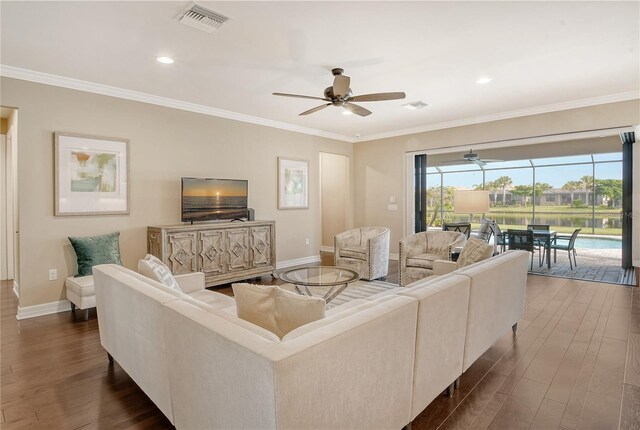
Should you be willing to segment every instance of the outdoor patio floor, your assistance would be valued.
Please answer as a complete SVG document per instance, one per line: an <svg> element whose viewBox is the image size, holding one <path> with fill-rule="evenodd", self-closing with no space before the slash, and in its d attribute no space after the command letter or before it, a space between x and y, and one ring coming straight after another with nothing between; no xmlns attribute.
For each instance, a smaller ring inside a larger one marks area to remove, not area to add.
<svg viewBox="0 0 640 430"><path fill-rule="evenodd" d="M592 281L612 283L621 283L623 279L624 271L621 266L621 249L577 249L577 267L570 268L567 252L563 251L557 251L557 262L553 262L553 250L551 257L551 269L547 268L546 258L541 268L538 264L538 256L537 251L534 257L533 269L531 273Z"/></svg>

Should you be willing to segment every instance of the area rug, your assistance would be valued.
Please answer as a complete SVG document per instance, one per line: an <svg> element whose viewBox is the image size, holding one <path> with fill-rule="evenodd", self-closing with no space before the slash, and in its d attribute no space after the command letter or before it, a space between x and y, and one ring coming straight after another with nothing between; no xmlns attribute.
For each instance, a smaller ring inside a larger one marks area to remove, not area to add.
<svg viewBox="0 0 640 430"><path fill-rule="evenodd" d="M367 281L359 280L350 284L349 284L347 288L330 302L327 306L327 309L358 299L363 299L388 290L394 288L399 288L398 285L380 281ZM314 287L309 289L314 297L323 297L327 290L327 288L321 287ZM293 284L283 284L278 287L285 289L292 291L295 291Z"/></svg>

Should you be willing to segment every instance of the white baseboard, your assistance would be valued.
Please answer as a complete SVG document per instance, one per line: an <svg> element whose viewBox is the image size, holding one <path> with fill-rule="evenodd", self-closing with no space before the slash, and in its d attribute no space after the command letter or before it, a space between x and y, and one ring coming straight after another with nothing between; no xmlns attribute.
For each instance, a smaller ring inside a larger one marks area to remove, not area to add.
<svg viewBox="0 0 640 430"><path fill-rule="evenodd" d="M19 298L20 294L20 288L18 283L15 279L13 282L13 292L16 297Z"/></svg>
<svg viewBox="0 0 640 430"><path fill-rule="evenodd" d="M46 315L67 311L71 310L70 302L67 300L60 300L62 301L53 302L30 306L22 307L18 306L16 318L20 320Z"/></svg>
<svg viewBox="0 0 640 430"><path fill-rule="evenodd" d="M290 267L294 266L307 264L316 263L321 261L320 255L310 256L296 259L281 261L276 263L276 269L281 269Z"/></svg>

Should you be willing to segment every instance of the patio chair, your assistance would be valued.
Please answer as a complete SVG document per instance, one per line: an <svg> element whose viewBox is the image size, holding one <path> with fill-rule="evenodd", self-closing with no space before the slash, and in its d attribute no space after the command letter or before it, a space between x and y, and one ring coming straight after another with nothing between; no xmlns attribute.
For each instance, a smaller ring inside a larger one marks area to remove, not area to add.
<svg viewBox="0 0 640 430"><path fill-rule="evenodd" d="M534 240L534 234L532 230L521 230L507 229L508 245L508 250L523 250L527 251L531 253L531 261L530 270L533 270L533 256L535 252L536 248Z"/></svg>
<svg viewBox="0 0 640 430"><path fill-rule="evenodd" d="M494 223L493 227L495 240L496 250L500 247L500 252L504 252L506 247L508 243L508 238L506 233L502 231L497 223Z"/></svg>
<svg viewBox="0 0 640 430"><path fill-rule="evenodd" d="M482 218L479 229L474 235L476 237L488 243L494 233L494 227L495 221L491 220L492 219Z"/></svg>
<svg viewBox="0 0 640 430"><path fill-rule="evenodd" d="M463 222L459 222L455 223L444 223L442 229L444 231L450 231L463 233L466 237L467 240L470 236L471 230L471 224Z"/></svg>
<svg viewBox="0 0 640 430"><path fill-rule="evenodd" d="M574 266L577 267L576 255L575 244L576 239L578 235L582 229L580 228L575 230L570 236L564 235L555 236L549 248L554 250L554 262L556 262L557 250L567 251L568 253L570 268L572 271ZM573 254L573 263L572 265L571 256ZM562 243L557 243L558 240L562 240Z"/></svg>
<svg viewBox="0 0 640 430"><path fill-rule="evenodd" d="M534 238L534 243L538 248L538 253L542 252L540 259L541 261L540 265L542 265L542 260L543 262L546 255L546 240L538 239ZM550 231L550 224L528 224L527 227L528 230L543 230Z"/></svg>

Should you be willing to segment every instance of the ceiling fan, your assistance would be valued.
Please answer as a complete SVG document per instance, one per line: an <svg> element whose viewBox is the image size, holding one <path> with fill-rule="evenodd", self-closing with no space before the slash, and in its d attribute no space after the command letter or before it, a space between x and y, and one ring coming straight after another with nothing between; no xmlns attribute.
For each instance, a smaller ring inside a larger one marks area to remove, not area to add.
<svg viewBox="0 0 640 430"><path fill-rule="evenodd" d="M292 94L282 93L274 93L272 95L288 97L322 100L328 103L313 108L299 114L301 116L317 112L331 105L343 108L362 117L369 116L372 112L352 102L365 102L404 99L406 96L404 92L397 92L377 93L354 96L350 87L350 77L343 75L344 70L340 68L335 68L331 70L334 77L333 86L329 87L324 90L324 98L318 97Z"/></svg>
<svg viewBox="0 0 640 430"><path fill-rule="evenodd" d="M470 149L470 151L464 154L462 159L445 161L437 164L440 165L462 165L466 164L471 163L475 164L481 167L485 166L488 162L501 162L505 160L493 159L481 159L479 155L475 153Z"/></svg>

